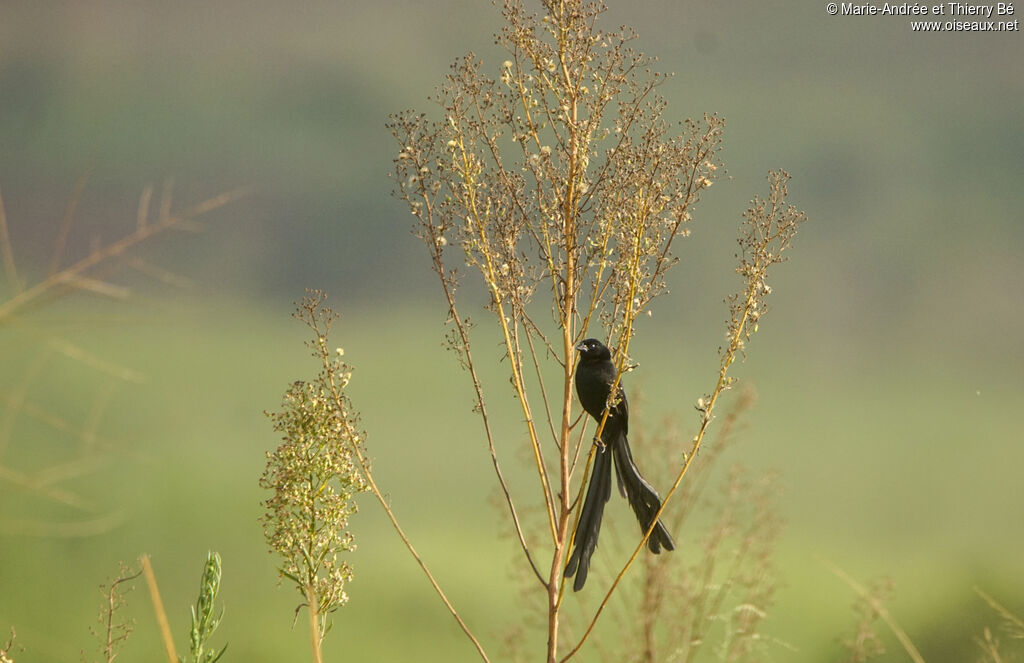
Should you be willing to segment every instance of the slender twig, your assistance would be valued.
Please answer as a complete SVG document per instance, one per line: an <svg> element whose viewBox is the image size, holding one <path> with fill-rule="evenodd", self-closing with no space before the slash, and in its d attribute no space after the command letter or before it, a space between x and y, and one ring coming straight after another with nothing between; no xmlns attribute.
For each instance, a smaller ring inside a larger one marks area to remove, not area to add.
<svg viewBox="0 0 1024 663"><path fill-rule="evenodd" d="M149 555L142 555L140 559L142 570L145 576L149 590L157 623L159 628L167 657L168 663L179 663L171 631L159 590L158 584L151 564Z"/></svg>

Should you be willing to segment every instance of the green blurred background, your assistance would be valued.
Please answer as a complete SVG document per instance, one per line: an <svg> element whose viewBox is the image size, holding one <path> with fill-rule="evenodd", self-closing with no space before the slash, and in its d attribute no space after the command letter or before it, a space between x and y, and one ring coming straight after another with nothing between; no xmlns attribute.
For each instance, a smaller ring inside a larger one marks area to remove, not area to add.
<svg viewBox="0 0 1024 663"><path fill-rule="evenodd" d="M422 107L454 57L476 50L495 72L504 57L493 50L499 12L486 2L10 1L0 3L0 182L19 272L30 284L43 278L68 199L79 177L89 175L69 241L67 262L131 230L141 189L173 177L177 207L240 185L253 185L255 194L209 215L204 233L160 238L134 254L192 279L190 288L169 287L122 268L107 278L134 291L127 303L82 294L37 306L0 329L0 631L15 625L24 661L68 661L96 651L88 631L116 562L151 553L181 649L205 551L223 554L226 660L304 660L305 628L289 628L298 596L276 582L258 523L263 454L278 441L261 411L275 408L290 381L313 375L302 326L287 317L305 287L322 287L341 316L335 339L357 371L352 387L380 478L413 541L493 652L520 605L510 569L516 554L490 501L493 477L465 377L441 346L445 309L406 210L389 195L393 141L383 126L389 112ZM998 620L972 591L977 585L1020 614L1024 611L1024 495L1021 490L1024 353L1021 349L1024 185L1024 43L1019 33L918 34L904 17L830 17L823 2L680 3L664 0L611 6L606 25L632 24L640 33L639 47L676 75L663 86L671 120L715 111L727 119L723 157L729 174L707 192L671 277L672 295L658 302L631 349L640 366L629 385L644 394L650 422L674 411L684 432L697 426L691 404L713 386L739 216L771 167L791 171L790 199L811 216L790 257L772 279L771 309L736 376L757 387L759 401L733 457L758 471L779 470L786 489L780 508L788 523L779 548L780 589L765 628L772 660L833 661L853 626L853 593L817 561L828 559L860 579L889 576L897 587L890 608L930 661L972 661L979 653L972 639ZM325 648L327 660L472 660L472 652L371 501L354 521L356 579ZM507 457L517 457L516 413L499 375L497 346L483 339L479 351L495 368L492 392ZM160 649L143 587L128 598L139 626L123 657L157 659ZM142 377L127 383L56 350L55 337ZM83 504L71 509L12 479L12 472L75 493ZM65 431L10 405L19 397L68 424ZM98 401L108 403L92 437L80 435ZM95 523L94 534L42 524ZM609 518L629 521L628 511L613 502ZM512 479L529 488L529 468L517 468ZM905 660L894 641L886 660ZM3 274L0 297L15 292ZM67 476L42 471L62 462Z"/></svg>

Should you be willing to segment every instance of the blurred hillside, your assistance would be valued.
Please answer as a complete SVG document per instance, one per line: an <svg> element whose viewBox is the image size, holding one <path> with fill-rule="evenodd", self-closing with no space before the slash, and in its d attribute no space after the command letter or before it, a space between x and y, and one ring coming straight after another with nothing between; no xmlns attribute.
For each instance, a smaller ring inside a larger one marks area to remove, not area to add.
<svg viewBox="0 0 1024 663"><path fill-rule="evenodd" d="M493 512L465 495L486 495L491 481L483 447L463 445L478 434L464 377L440 346L444 309L404 207L390 196L389 168L396 148L383 125L389 113L412 107L434 113L427 99L457 56L475 50L496 71L504 57L492 49L501 16L489 2L372 2L15 0L0 3L0 184L19 268L32 281L44 275L65 207L79 177L90 176L70 236L68 260L132 228L141 189L173 177L176 204L184 206L239 185L254 185L254 195L213 213L203 234L170 237L142 249L141 256L193 279L192 289L142 285L141 304L122 307L84 295L26 317L27 327L0 328L0 390L9 395L31 369L37 329L51 331L148 376L142 387L118 386L102 430L123 453L81 487L105 507L126 505L123 528L90 540L10 536L9 519L39 506L1 484L0 638L11 622L43 661L75 655L96 603L94 589L121 559L149 549L180 607L190 599L208 545L224 553L230 637L239 658L287 658L299 643L265 645L259 637L288 627L292 605L278 589L256 525L262 452L276 442L261 412L273 408L286 385L310 371L289 306L307 286L325 289L343 316L338 339L357 368L353 395L375 447L375 460L430 556L486 627L499 633L515 594L494 603L476 590L485 583L507 584L508 549L491 540ZM692 425L692 403L710 388L726 312L722 300L737 283L731 271L736 226L751 196L764 193L768 168L791 172L790 199L811 218L773 279L771 308L738 375L756 384L760 398L739 460L756 469L779 468L786 488L781 566L785 583L770 631L799 649L793 660L828 660L849 620L850 592L813 560L823 554L861 578L889 575L897 582L897 611L930 661L974 660L980 625L996 623L970 590L976 584L1024 614L1024 506L1016 488L1024 459L1019 410L1024 394L1022 271L1024 264L1024 83L1021 33L917 34L904 17L830 17L821 2L693 3L650 0L635 6L613 2L606 21L636 27L639 47L676 75L663 86L671 120L715 112L727 119L723 155L728 172L705 196L671 277L672 291L640 325L629 386L648 395L650 422L671 411ZM344 628L356 656L411 660L429 643L439 661L469 654L405 557L393 548L356 560L362 572ZM78 413L96 379L53 361L51 378L29 396ZM470 485L464 490L434 483L421 470L437 462L436 450L418 443L438 412L447 413L439 438ZM42 425L21 420L4 461L31 464L62 451ZM390 541L386 525L368 504L359 543ZM71 596L56 620L50 598L30 579L47 578ZM484 550L472 559L449 558L452 539ZM514 427L517 416L496 387L496 414ZM401 637L371 637L382 613ZM0 299L12 294L6 275L0 275Z"/></svg>
<svg viewBox="0 0 1024 663"><path fill-rule="evenodd" d="M425 100L455 58L470 50L490 54L498 11L484 2L339 3L221 2L88 2L5 2L0 10L0 179L18 241L46 257L54 223L80 174L92 173L79 215L94 228L130 220L142 185L174 177L181 202L241 184L254 184L260 193L232 213L241 221L216 232L190 257L221 286L238 292L291 298L296 289L315 283L366 301L411 295L426 264L406 232L405 212L391 198L387 174L395 145L382 126L389 112L411 107L433 110ZM683 255L702 275L726 253L739 215L769 168L784 167L793 173L792 196L817 223L804 242L804 269L801 324L821 325L825 334L879 341L895 332L926 341L939 328L959 344L980 336L970 320L994 320L1004 329L1020 323L1019 309L1007 306L1022 238L1020 168L1024 147L1024 79L1016 69L1022 50L1019 33L916 35L903 18L828 17L821 8L793 2L688 5L648 1L640 11L612 7L607 23L631 22L642 35L637 47L660 58L660 68L677 74L663 89L675 118L716 111L728 120L724 157L732 179L710 193L696 229L717 243Z"/></svg>

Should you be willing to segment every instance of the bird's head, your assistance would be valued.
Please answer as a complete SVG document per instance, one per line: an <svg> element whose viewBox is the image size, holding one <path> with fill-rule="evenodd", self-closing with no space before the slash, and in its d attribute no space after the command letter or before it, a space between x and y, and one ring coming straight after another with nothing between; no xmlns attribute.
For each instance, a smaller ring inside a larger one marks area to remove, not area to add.
<svg viewBox="0 0 1024 663"><path fill-rule="evenodd" d="M581 360L586 361L594 361L611 360L611 355L610 350L599 340L591 338L580 342L575 348L581 355Z"/></svg>

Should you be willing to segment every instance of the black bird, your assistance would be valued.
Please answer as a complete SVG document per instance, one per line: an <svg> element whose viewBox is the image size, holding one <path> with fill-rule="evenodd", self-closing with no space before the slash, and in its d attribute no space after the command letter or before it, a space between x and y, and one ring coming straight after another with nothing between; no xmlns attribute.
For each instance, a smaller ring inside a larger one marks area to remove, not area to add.
<svg viewBox="0 0 1024 663"><path fill-rule="evenodd" d="M574 546L565 570L566 578L575 575L573 590L578 592L585 584L592 554L596 548L605 504L611 497L611 472L613 460L620 494L629 501L643 532L649 528L661 506L661 499L655 490L641 475L633 459L627 439L628 427L628 406L621 384L611 407L596 450L591 477L574 538ZM580 352L580 360L576 368L575 383L578 397L585 411L600 424L617 373L609 349L598 339L587 339L578 344L575 349ZM674 551L674 544L670 535L659 520L647 542L649 550L657 555L662 549Z"/></svg>

